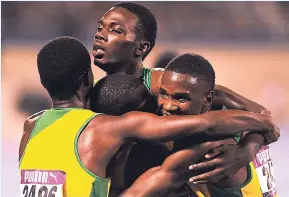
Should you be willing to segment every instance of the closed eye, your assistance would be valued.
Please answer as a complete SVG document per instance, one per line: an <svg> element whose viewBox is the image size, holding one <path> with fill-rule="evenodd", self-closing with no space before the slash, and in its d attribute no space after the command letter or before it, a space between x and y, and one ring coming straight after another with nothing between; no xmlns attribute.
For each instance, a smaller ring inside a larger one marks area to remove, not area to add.
<svg viewBox="0 0 289 197"><path fill-rule="evenodd" d="M181 103L185 103L188 102L188 99L182 98L181 98L177 100Z"/></svg>
<svg viewBox="0 0 289 197"><path fill-rule="evenodd" d="M122 34L122 31L117 29L114 29L111 31L117 34Z"/></svg>

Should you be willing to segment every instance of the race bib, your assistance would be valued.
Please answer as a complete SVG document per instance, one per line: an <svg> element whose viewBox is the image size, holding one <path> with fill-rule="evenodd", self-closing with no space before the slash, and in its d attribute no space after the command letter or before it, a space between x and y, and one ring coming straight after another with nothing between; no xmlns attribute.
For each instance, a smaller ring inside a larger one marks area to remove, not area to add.
<svg viewBox="0 0 289 197"><path fill-rule="evenodd" d="M253 161L257 174L261 188L262 193L264 197L277 197L276 183L275 180L273 167L273 163L271 159L271 155L270 151L269 146L263 146L262 148L257 154Z"/></svg>
<svg viewBox="0 0 289 197"><path fill-rule="evenodd" d="M55 170L21 170L21 176L20 193L20 197L65 197L64 192L64 186L66 175L64 172Z"/></svg>

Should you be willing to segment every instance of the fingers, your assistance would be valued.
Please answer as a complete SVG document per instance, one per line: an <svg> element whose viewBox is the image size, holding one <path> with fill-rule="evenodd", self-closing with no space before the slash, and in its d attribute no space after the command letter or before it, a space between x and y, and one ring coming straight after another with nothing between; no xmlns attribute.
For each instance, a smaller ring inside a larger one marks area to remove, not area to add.
<svg viewBox="0 0 289 197"><path fill-rule="evenodd" d="M264 109L259 113L262 114L266 114L271 115L271 112L269 110L265 109Z"/></svg>
<svg viewBox="0 0 289 197"><path fill-rule="evenodd" d="M219 146L208 151L208 152L205 156L205 158L209 159L214 157L222 153L226 152L228 148L227 144L223 144Z"/></svg>
<svg viewBox="0 0 289 197"><path fill-rule="evenodd" d="M277 141L279 139L280 135L280 130L278 126L274 125L274 129L273 132L268 132L264 135L265 141L265 145L267 145Z"/></svg>
<svg viewBox="0 0 289 197"><path fill-rule="evenodd" d="M194 164L190 166L189 167L190 170L199 171L197 170L211 169L215 168L218 162L218 159L217 158L209 161L201 162L203 163Z"/></svg>
<svg viewBox="0 0 289 197"><path fill-rule="evenodd" d="M279 127L275 125L274 132L276 137L276 141L279 139L280 135L280 128Z"/></svg>
<svg viewBox="0 0 289 197"><path fill-rule="evenodd" d="M278 125L276 121L276 120L273 119L270 111L266 109L265 109L261 111L260 114L267 115L269 119L268 118L269 122L273 127L271 127L267 133L263 135L265 139L265 145L267 145L277 141L279 139L280 135L280 130L277 125Z"/></svg>
<svg viewBox="0 0 289 197"><path fill-rule="evenodd" d="M227 168L216 168L215 170L199 175L192 177L189 180L189 182L191 182L195 184L211 182L215 183L222 179L231 175L237 172L239 168L234 168L231 167Z"/></svg>
<svg viewBox="0 0 289 197"><path fill-rule="evenodd" d="M210 172L195 176L190 178L189 181L190 182L195 183L193 184L202 183L207 183L209 181L213 180L217 181L215 180L220 180L222 178L226 176L225 172L222 168L211 171Z"/></svg>

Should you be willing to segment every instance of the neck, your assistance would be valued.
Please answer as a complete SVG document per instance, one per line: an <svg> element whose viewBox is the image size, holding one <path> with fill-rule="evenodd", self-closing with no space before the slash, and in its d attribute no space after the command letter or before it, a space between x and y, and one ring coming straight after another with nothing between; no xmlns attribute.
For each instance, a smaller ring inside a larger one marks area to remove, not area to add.
<svg viewBox="0 0 289 197"><path fill-rule="evenodd" d="M53 100L52 103L52 107L55 108L86 108L85 104L78 99L74 97L72 99L66 100Z"/></svg>
<svg viewBox="0 0 289 197"><path fill-rule="evenodd" d="M124 65L120 64L118 64L118 67L119 69L113 72L107 72L107 75L122 73L124 74L133 75L133 76L138 78L142 76L143 70L143 65L142 61L137 61L139 62L134 62L130 64L126 63Z"/></svg>

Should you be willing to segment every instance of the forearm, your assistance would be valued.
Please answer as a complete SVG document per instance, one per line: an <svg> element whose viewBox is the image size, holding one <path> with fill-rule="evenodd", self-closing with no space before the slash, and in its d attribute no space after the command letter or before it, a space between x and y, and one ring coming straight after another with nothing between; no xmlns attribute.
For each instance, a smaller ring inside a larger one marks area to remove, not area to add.
<svg viewBox="0 0 289 197"><path fill-rule="evenodd" d="M247 164L253 160L258 152L262 147L264 144L264 137L258 133L253 132L249 132L251 133L246 134L242 140L240 141L239 146L244 149L245 153L245 157L244 158L246 159L245 164Z"/></svg>
<svg viewBox="0 0 289 197"><path fill-rule="evenodd" d="M250 100L239 94L231 90L230 89L220 85L216 85L215 88L215 97L213 101L213 108L221 108L219 107L223 105L227 108L230 109L235 109L248 111L256 113L260 113L263 109L266 109L263 106L255 102Z"/></svg>
<svg viewBox="0 0 289 197"><path fill-rule="evenodd" d="M156 167L147 171L140 176L133 184L133 185L123 192L120 196L121 197L165 197L171 190L180 185L180 184L175 183L171 174L162 170L160 167Z"/></svg>
<svg viewBox="0 0 289 197"><path fill-rule="evenodd" d="M177 116L168 116L162 117L144 113L132 113L120 122L122 132L128 137L141 140L158 141L169 141L188 136L197 135L205 135L215 137L230 137L237 133L247 130L254 131L265 131L272 130L273 126L269 120L269 116L257 114L249 112L233 110L229 110L225 111L213 111L199 115ZM126 124L126 126L122 125Z"/></svg>
<svg viewBox="0 0 289 197"><path fill-rule="evenodd" d="M133 138L141 140L145 140L157 142L170 141L174 140L191 135L203 133L209 129L210 124L208 119L202 116L155 116L148 119L141 120L135 125L138 125L134 128L133 132L128 132L133 135ZM138 119L141 117L139 115Z"/></svg>
<svg viewBox="0 0 289 197"><path fill-rule="evenodd" d="M215 111L209 112L203 115L211 116L211 121L210 130L206 133L210 136L220 136L224 135L229 137L233 135L247 130L259 132L264 131L273 130L273 126L270 121L268 117L258 114L237 110L229 110L225 111Z"/></svg>

